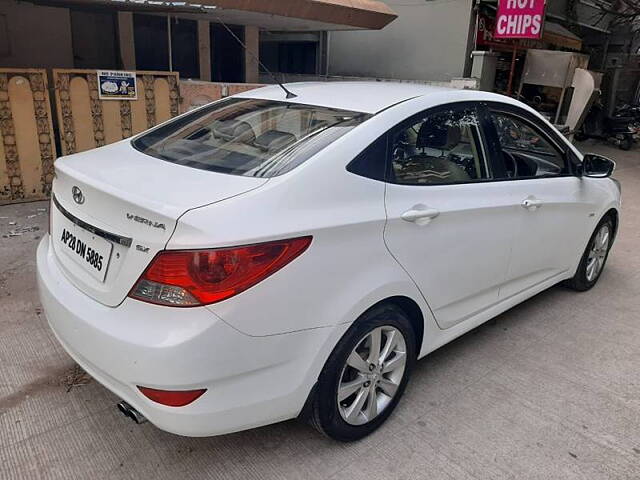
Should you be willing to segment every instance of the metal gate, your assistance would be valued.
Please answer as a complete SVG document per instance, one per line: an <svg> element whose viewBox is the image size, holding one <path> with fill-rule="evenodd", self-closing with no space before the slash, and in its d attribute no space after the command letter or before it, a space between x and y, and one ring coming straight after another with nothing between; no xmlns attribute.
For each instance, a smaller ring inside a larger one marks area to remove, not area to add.
<svg viewBox="0 0 640 480"><path fill-rule="evenodd" d="M62 153L66 155L87 150L118 141L136 134L179 114L179 96L178 73L164 72L136 71L137 100L99 100L97 74L96 70L53 69L59 135Z"/></svg>
<svg viewBox="0 0 640 480"><path fill-rule="evenodd" d="M0 68L0 204L32 200L44 199L48 197L53 174L53 163L56 156L51 112L48 93L46 71L39 69L18 69Z"/></svg>

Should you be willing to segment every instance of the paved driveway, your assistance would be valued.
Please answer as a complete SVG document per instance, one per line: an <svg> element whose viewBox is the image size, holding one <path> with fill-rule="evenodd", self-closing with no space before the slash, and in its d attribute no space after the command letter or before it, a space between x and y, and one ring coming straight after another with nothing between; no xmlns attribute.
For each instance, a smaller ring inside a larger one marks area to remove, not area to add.
<svg viewBox="0 0 640 480"><path fill-rule="evenodd" d="M623 219L619 237L598 285L590 293L578 294L556 286L421 360L398 410L378 433L356 444L345 445L328 441L306 426L294 421L221 437L190 439L161 432L149 424L137 426L116 411L116 398L77 369L49 332L35 292L34 254L38 238L46 228L45 202L0 207L0 478L120 478L189 479L194 478L379 479L640 479L640 154L586 144L582 148L599 151L619 160L616 176L622 181L624 197ZM5 238L11 230L17 235Z"/></svg>

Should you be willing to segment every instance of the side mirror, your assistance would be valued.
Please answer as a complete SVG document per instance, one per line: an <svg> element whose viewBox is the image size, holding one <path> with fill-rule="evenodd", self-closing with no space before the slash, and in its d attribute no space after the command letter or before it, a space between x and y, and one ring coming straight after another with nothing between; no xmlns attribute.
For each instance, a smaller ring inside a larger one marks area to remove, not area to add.
<svg viewBox="0 0 640 480"><path fill-rule="evenodd" d="M605 178L610 176L613 172L616 165L614 161L600 155L594 154L585 154L583 158L582 167L582 175L587 177L600 178Z"/></svg>

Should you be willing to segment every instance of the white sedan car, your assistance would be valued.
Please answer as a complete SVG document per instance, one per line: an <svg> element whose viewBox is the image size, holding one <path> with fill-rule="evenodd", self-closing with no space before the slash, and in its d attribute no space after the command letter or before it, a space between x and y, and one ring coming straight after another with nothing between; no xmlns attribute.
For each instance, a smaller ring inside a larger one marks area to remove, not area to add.
<svg viewBox="0 0 640 480"><path fill-rule="evenodd" d="M43 237L37 252L39 293L50 327L69 354L98 381L123 400L119 409L139 422L145 418L163 430L189 436L218 435L301 416L327 435L342 442L358 439L378 428L396 408L416 360L515 305L563 280L577 291L591 288L600 276L619 224L620 187L610 176L615 164L604 157L583 155L536 112L513 99L489 93L390 83L349 82L289 84L296 98L287 98L278 86L257 89L204 106L128 140L57 160L52 199L50 234Z"/></svg>

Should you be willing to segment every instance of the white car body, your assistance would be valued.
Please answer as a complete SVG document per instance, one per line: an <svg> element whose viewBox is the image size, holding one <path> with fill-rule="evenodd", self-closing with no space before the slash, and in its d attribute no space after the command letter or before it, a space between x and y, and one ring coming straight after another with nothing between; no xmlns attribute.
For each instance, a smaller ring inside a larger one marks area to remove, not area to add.
<svg viewBox="0 0 640 480"><path fill-rule="evenodd" d="M271 178L256 178L207 172L159 160L133 149L129 140L57 160L53 192L60 207L88 225L132 239L130 246L114 244L104 282L64 254L56 237L64 215L52 204L53 235L44 235L37 252L39 294L51 328L64 348L88 373L163 430L187 436L207 436L231 432L298 417L330 353L355 319L376 303L396 297L415 310L422 328L419 358L535 294L574 275L591 234L604 213L620 208L620 191L612 180L576 176L415 187L385 183L345 171L350 161L393 126L416 113L451 102L496 102L531 112L543 125L550 125L540 115L515 100L489 93L400 84L350 82L288 85L299 96L287 101L376 114L288 173ZM175 308L142 302L127 295L156 253L161 251L236 246L307 235L314 237L307 251L273 275L239 294L218 303L190 308ZM188 406L170 407L149 400L136 386L173 390L207 388L207 392ZM240 94L238 98L284 100L282 89L274 85ZM410 208L436 208L438 216L423 222L406 222L401 216ZM542 208L522 208L522 201L529 198L543 201ZM83 204L74 203L72 191L77 184L82 190ZM582 154L566 141L564 147L580 160Z"/></svg>

